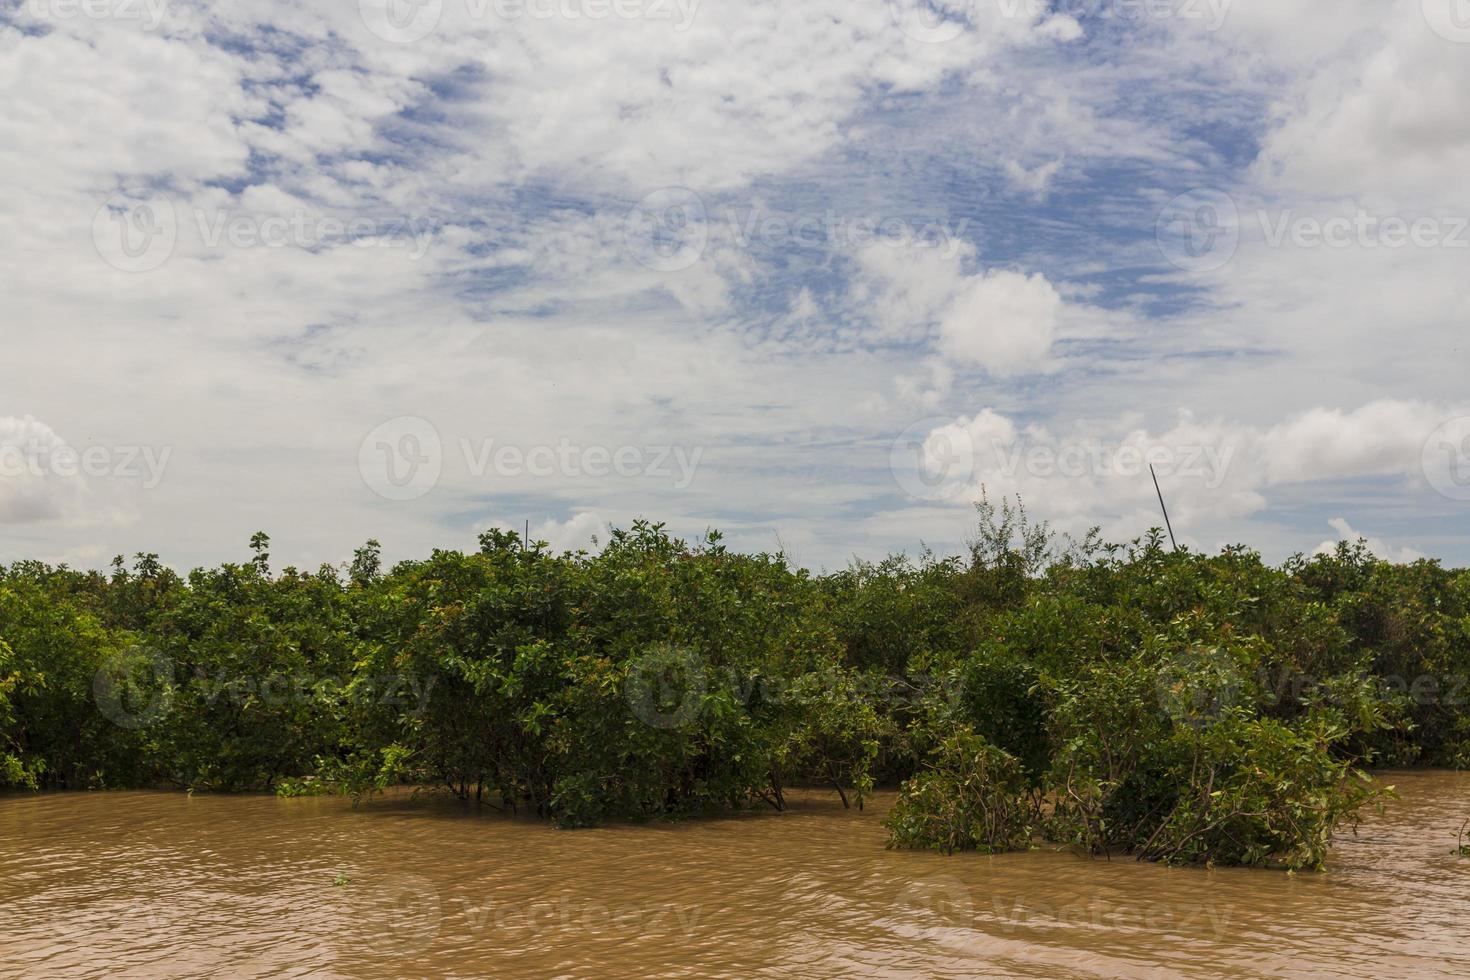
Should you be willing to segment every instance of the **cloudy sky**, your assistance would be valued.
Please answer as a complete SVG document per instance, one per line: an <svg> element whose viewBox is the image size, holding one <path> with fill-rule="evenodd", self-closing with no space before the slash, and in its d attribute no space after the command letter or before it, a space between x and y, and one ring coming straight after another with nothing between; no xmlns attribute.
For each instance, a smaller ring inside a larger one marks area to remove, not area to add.
<svg viewBox="0 0 1470 980"><path fill-rule="evenodd" d="M1147 464L1155 464L1182 544L1248 543L1274 559L1362 534L1385 556L1470 562L1470 405L1464 332L1470 317L1470 4L1463 0L441 0L2 0L0 21L0 321L8 367L0 394L0 562L29 557L100 567L116 553L157 552L177 568L244 558L252 531L269 530L276 564L338 562L371 536L395 559L473 543L479 528L523 525L559 547L579 547L640 515L694 537L716 526L740 549L778 550L813 568L964 541L979 488L1015 494L1058 528L1127 538L1161 522Z"/></svg>

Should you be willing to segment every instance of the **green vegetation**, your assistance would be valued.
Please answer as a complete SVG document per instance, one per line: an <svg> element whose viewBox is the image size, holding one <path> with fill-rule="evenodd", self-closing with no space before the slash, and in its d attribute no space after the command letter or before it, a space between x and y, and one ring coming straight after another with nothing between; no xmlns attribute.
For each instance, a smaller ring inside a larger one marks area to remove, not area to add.
<svg viewBox="0 0 1470 980"><path fill-rule="evenodd" d="M599 553L556 554L499 531L485 532L475 553L443 552L385 570L372 541L344 568L271 571L266 536L255 536L249 561L178 575L147 554L106 574L20 562L0 569L0 787L72 789L166 785L197 791L366 794L399 785L431 786L488 806L528 809L568 827L759 806L782 809L790 786L825 785L859 808L877 784L902 786L888 819L894 846L995 852L1049 842L1167 862L1320 867L1336 831L1387 793L1362 773L1367 766L1464 765L1470 760L1470 572L1382 562L1355 546L1273 567L1240 547L1212 556L1168 550L1156 535L1125 545L1056 540L1018 507L980 502L978 534L964 557L894 558L815 577L777 556L732 554L716 534L690 545L645 522L615 533Z"/></svg>

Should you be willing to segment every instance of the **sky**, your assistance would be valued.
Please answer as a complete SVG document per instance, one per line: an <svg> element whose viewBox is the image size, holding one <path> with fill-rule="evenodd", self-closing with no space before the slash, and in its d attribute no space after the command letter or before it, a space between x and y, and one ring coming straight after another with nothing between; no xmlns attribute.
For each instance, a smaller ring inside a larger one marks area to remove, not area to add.
<svg viewBox="0 0 1470 980"><path fill-rule="evenodd" d="M339 563L372 537L391 561L474 544L481 529L524 526L557 549L591 548L641 516L694 540L718 528L731 546L826 570L896 552L959 551L973 526L975 498L1015 495L1057 531L1127 540L1163 523L1148 466L1154 465L1180 543L1206 550L1244 543L1274 561L1362 537L1385 558L1470 564L1470 409L1465 342L1470 296L1470 0L299 0L0 0L0 334L8 365L0 395L0 563L29 558L90 568L145 551L180 569L248 558L251 533L267 530L275 566Z"/></svg>

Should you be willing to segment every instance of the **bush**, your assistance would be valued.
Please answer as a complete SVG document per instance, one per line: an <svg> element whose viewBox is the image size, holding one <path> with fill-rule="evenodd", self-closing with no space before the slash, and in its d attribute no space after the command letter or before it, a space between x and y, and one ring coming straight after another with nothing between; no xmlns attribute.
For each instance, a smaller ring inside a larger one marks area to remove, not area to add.
<svg viewBox="0 0 1470 980"><path fill-rule="evenodd" d="M962 729L940 742L926 769L905 784L886 821L892 847L936 850L948 854L958 851L998 852L1023 849L1030 845L1035 825L1036 802L1028 790L1028 782L1019 760L970 731Z"/></svg>

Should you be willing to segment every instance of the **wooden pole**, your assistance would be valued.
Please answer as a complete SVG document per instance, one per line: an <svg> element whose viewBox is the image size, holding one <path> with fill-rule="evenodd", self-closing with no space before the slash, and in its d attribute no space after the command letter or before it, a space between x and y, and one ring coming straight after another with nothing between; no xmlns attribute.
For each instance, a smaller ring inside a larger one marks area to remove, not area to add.
<svg viewBox="0 0 1470 980"><path fill-rule="evenodd" d="M1152 464L1150 464L1150 470L1164 517L1174 552L1178 550L1177 544L1159 484L1156 473Z"/></svg>

